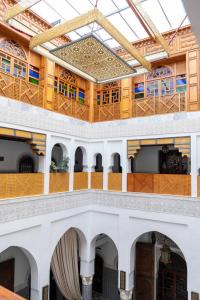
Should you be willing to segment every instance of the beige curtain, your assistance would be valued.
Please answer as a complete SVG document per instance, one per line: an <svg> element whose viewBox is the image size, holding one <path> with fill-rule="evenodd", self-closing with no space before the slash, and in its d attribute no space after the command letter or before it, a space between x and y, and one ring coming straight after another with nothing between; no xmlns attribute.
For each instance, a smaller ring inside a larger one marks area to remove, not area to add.
<svg viewBox="0 0 200 300"><path fill-rule="evenodd" d="M71 229L64 234L64 235L60 240L54 252L51 265L54 278L59 289L65 298L69 300L79 300L81 297L79 281L78 262L78 243L77 234L75 230Z"/></svg>

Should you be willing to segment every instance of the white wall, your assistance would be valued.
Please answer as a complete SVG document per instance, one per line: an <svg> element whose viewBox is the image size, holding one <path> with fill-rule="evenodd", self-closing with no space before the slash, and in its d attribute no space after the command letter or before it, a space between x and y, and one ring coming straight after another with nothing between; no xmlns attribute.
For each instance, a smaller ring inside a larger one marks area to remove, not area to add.
<svg viewBox="0 0 200 300"><path fill-rule="evenodd" d="M32 149L31 149L30 145L25 142L23 142L7 140L0 139L0 156L4 156L4 161L0 161L0 172L18 172L18 165L19 161L24 155L28 155L32 157L34 159L35 163L35 170L37 170L38 161L38 157L37 155L33 155Z"/></svg>

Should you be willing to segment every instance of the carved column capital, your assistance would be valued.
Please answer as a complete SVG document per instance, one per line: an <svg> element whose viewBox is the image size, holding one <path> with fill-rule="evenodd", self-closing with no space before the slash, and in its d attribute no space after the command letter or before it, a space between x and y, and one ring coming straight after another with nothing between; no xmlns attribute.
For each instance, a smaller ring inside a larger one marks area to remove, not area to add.
<svg viewBox="0 0 200 300"><path fill-rule="evenodd" d="M120 299L123 300L131 300L132 299L132 295L133 291L132 289L130 290L124 290L120 289L119 292L120 290Z"/></svg>
<svg viewBox="0 0 200 300"><path fill-rule="evenodd" d="M93 279L93 275L89 276L81 276L82 278L82 284L88 286L88 285L92 285Z"/></svg>

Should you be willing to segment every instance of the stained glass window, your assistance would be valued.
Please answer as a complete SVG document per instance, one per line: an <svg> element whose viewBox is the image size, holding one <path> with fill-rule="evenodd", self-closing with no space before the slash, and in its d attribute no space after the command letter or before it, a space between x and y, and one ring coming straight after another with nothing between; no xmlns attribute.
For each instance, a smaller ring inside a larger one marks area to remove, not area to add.
<svg viewBox="0 0 200 300"><path fill-rule="evenodd" d="M0 54L0 70L9 74L10 72L10 66L11 62L10 64L11 57L5 54L1 53Z"/></svg>
<svg viewBox="0 0 200 300"><path fill-rule="evenodd" d="M134 91L135 95L135 99L145 98L144 97L144 82L139 83L135 84Z"/></svg>
<svg viewBox="0 0 200 300"><path fill-rule="evenodd" d="M181 92L186 92L186 86L187 82L186 78L186 74L184 74L176 76L176 92L180 93Z"/></svg>
<svg viewBox="0 0 200 300"><path fill-rule="evenodd" d="M85 102L85 91L81 89L79 89L79 96L78 94L79 98L79 103L83 103L82 104Z"/></svg>
<svg viewBox="0 0 200 300"><path fill-rule="evenodd" d="M157 96L159 95L158 88L158 81L156 80L157 81L153 81L147 82L147 96Z"/></svg>
<svg viewBox="0 0 200 300"><path fill-rule="evenodd" d="M174 93L174 80L171 76L171 78L162 79L161 82L161 94L162 96L172 94Z"/></svg>
<svg viewBox="0 0 200 300"><path fill-rule="evenodd" d="M32 84L37 84L38 86L39 82L39 69L33 66L30 66L29 73L29 82L34 83Z"/></svg>
<svg viewBox="0 0 200 300"><path fill-rule="evenodd" d="M14 60L14 71L13 75L16 77L25 79L24 78L26 77L26 64L20 61L16 60Z"/></svg>

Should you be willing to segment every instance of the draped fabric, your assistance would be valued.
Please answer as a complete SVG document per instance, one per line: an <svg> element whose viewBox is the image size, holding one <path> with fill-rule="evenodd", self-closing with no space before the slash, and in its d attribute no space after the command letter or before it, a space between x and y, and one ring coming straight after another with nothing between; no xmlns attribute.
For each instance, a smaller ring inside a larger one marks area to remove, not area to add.
<svg viewBox="0 0 200 300"><path fill-rule="evenodd" d="M52 261L51 265L54 278L58 287L60 291L66 299L71 300L79 300L81 297L79 281L78 260L78 244L77 233L72 229L71 229L65 233L58 243L55 250L53 254Z"/></svg>

